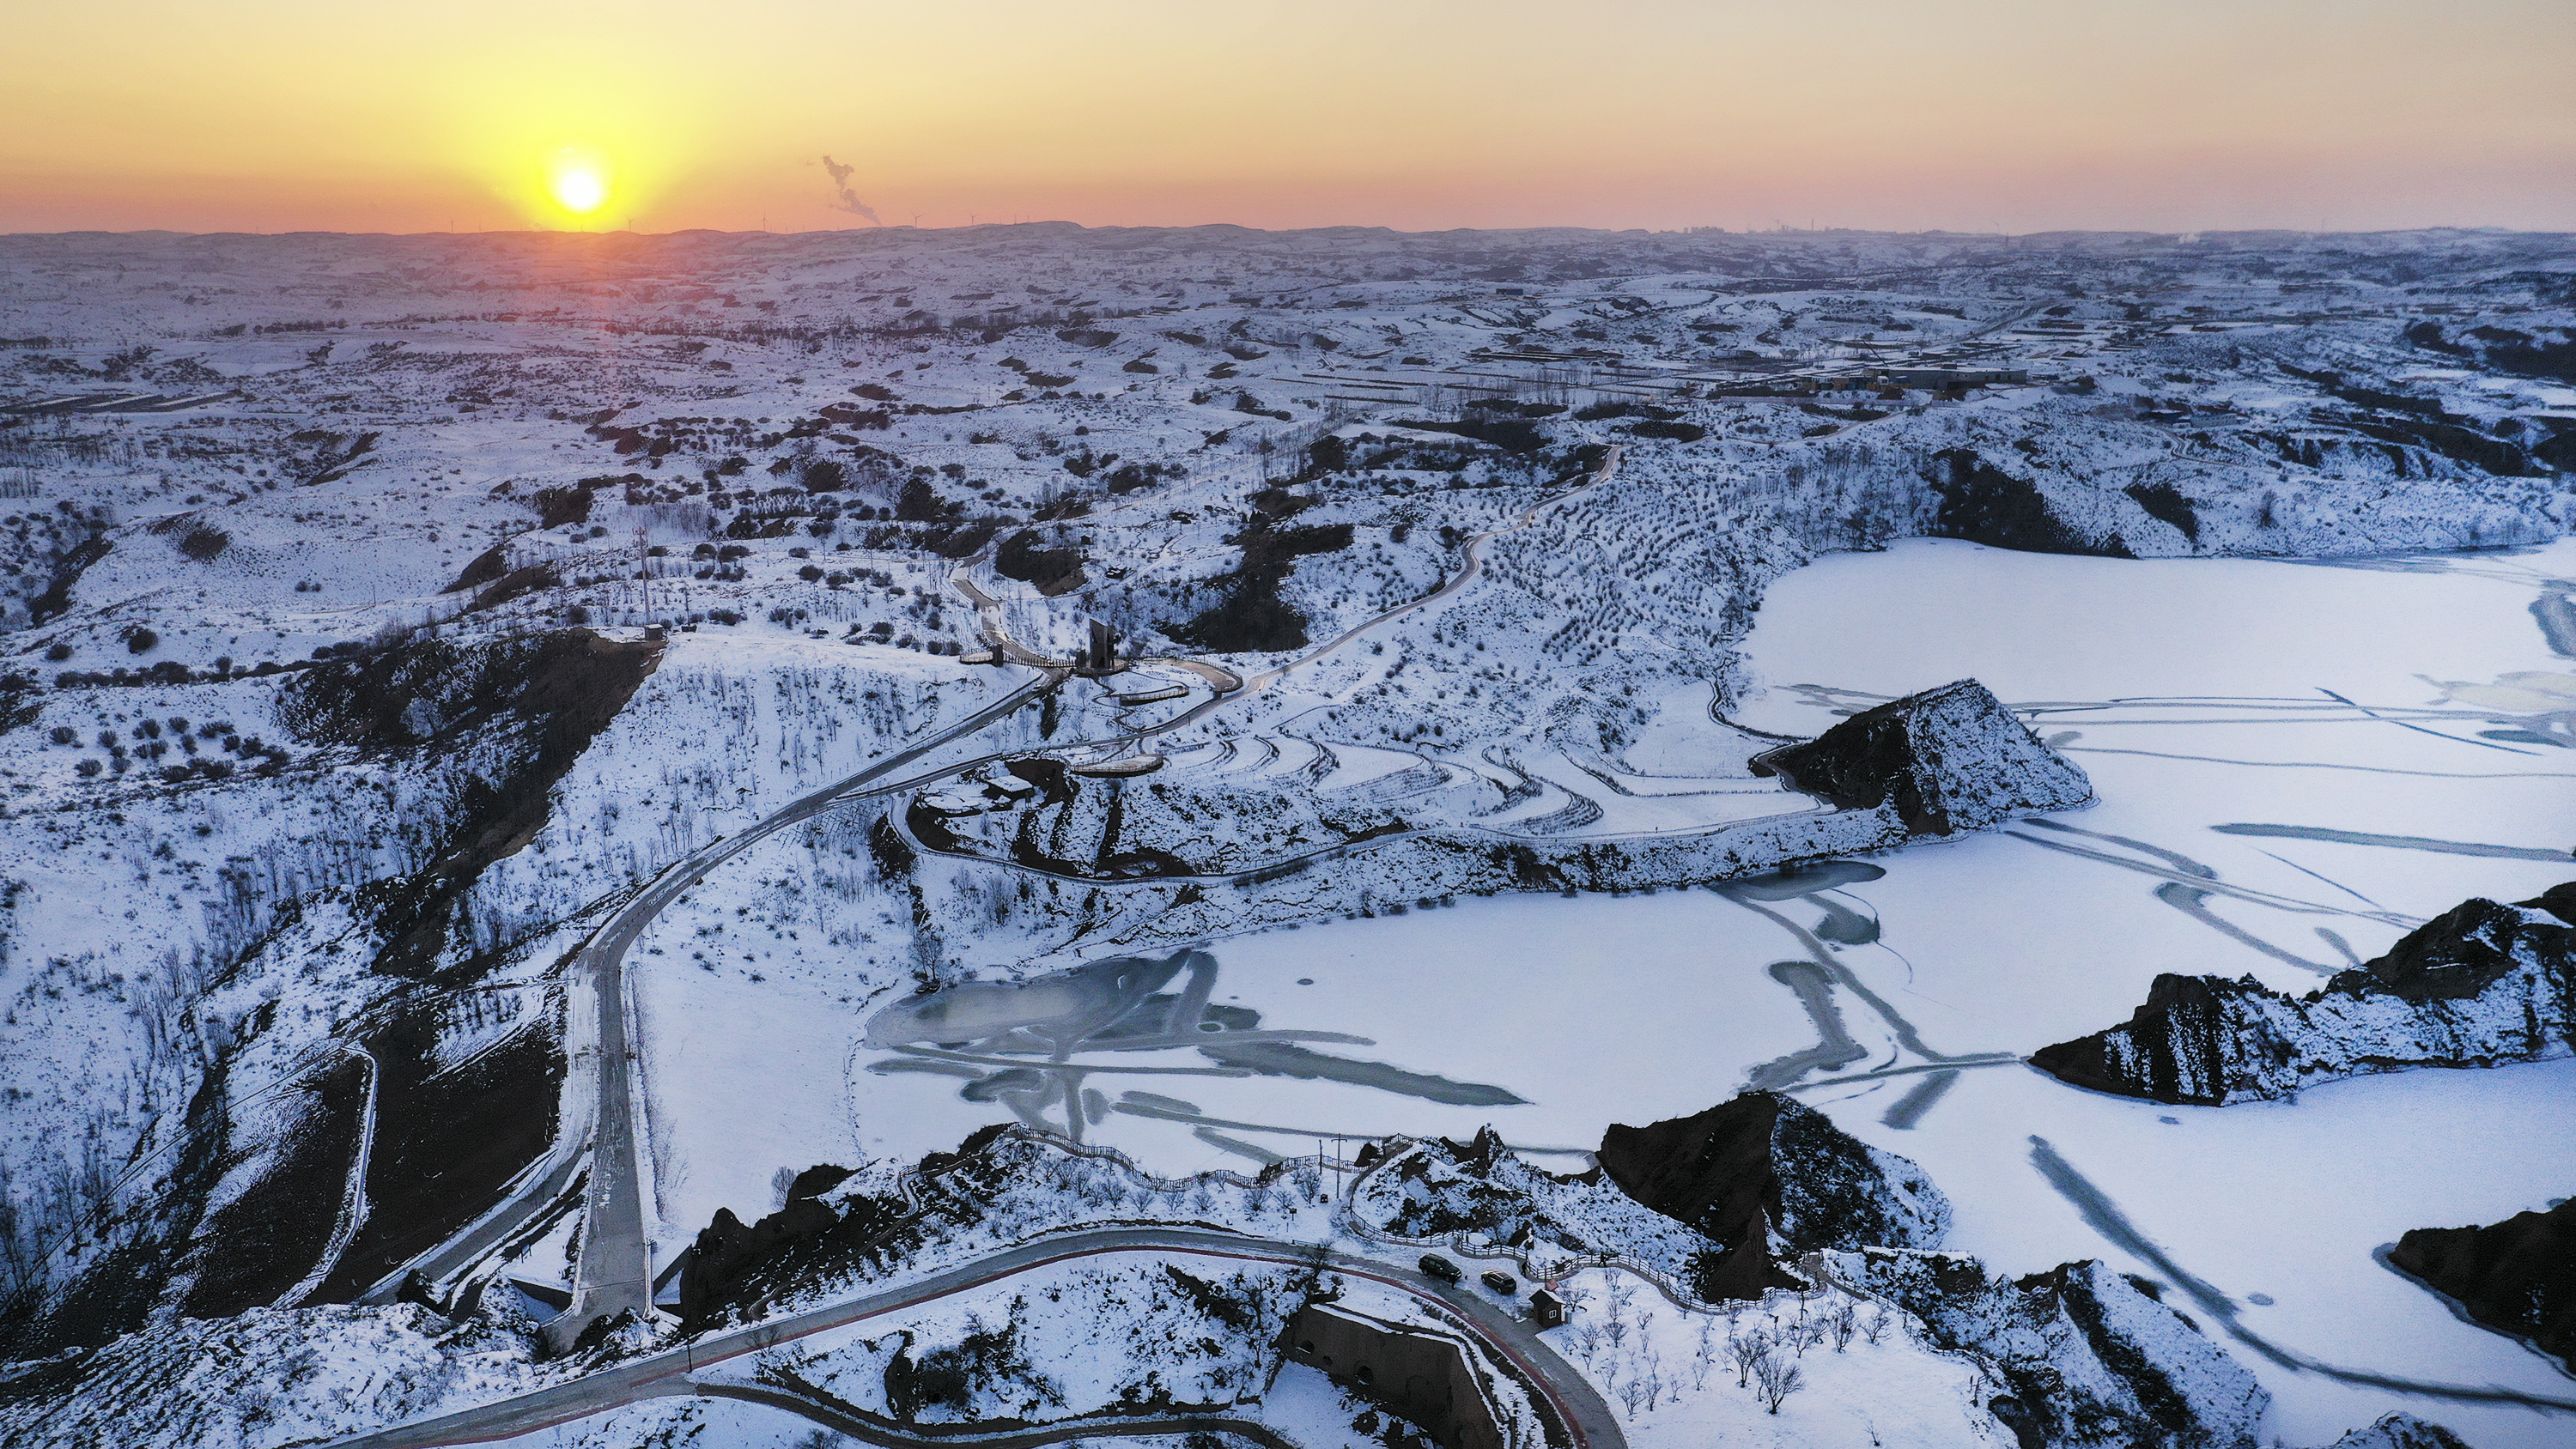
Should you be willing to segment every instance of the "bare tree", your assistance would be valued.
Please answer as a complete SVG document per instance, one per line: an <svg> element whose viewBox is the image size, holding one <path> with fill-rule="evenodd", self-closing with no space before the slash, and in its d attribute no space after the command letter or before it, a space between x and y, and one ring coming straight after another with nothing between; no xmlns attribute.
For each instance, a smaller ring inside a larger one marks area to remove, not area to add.
<svg viewBox="0 0 2576 1449"><path fill-rule="evenodd" d="M1771 1351L1771 1340L1759 1328L1729 1339L1729 1356L1739 1371L1738 1388L1746 1387L1748 1376L1756 1363L1767 1358Z"/></svg>
<svg viewBox="0 0 2576 1449"><path fill-rule="evenodd" d="M1893 1317L1885 1303L1875 1304L1872 1312L1862 1323L1862 1331L1867 1343L1874 1346L1878 1344L1893 1324Z"/></svg>
<svg viewBox="0 0 2576 1449"><path fill-rule="evenodd" d="M1844 1352L1858 1328L1856 1306L1848 1300L1837 1305L1826 1321L1837 1353Z"/></svg>
<svg viewBox="0 0 2576 1449"><path fill-rule="evenodd" d="M1765 1403L1769 1413L1776 1415L1785 1399L1804 1385L1802 1371L1795 1362L1779 1360L1776 1356L1767 1354L1753 1366L1756 1393Z"/></svg>
<svg viewBox="0 0 2576 1449"><path fill-rule="evenodd" d="M1642 1402L1652 1403L1647 1379L1641 1374L1632 1373L1629 1379L1617 1387L1617 1392L1631 1419L1636 1417Z"/></svg>

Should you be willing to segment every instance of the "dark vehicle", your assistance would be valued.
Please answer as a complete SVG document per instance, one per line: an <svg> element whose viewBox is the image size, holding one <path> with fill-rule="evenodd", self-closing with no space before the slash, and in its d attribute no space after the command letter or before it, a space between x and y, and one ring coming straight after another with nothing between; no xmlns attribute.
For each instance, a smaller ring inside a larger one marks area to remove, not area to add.
<svg viewBox="0 0 2576 1449"><path fill-rule="evenodd" d="M1429 1254L1420 1259L1419 1268L1423 1274L1454 1285L1463 1282L1463 1272L1458 1266L1446 1258L1436 1254Z"/></svg>
<svg viewBox="0 0 2576 1449"><path fill-rule="evenodd" d="M1496 1293L1507 1296L1513 1296L1517 1290L1517 1282L1510 1274L1497 1270L1488 1270L1480 1274L1480 1281L1487 1287Z"/></svg>

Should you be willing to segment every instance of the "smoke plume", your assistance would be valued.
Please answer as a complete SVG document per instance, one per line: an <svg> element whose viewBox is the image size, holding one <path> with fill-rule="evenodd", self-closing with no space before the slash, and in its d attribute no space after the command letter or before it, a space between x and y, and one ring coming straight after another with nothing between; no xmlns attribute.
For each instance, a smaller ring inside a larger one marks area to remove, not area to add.
<svg viewBox="0 0 2576 1449"><path fill-rule="evenodd" d="M872 224L882 224L875 210L860 199L849 184L849 178L854 172L854 167L836 162L827 154L822 157L822 164L831 178L837 197L834 207L862 217Z"/></svg>

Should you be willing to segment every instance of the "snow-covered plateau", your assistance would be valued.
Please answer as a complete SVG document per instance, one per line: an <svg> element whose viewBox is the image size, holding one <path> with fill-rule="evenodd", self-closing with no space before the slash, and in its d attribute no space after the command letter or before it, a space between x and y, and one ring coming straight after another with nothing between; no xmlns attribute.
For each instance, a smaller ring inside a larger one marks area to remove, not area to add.
<svg viewBox="0 0 2576 1449"><path fill-rule="evenodd" d="M2539 1449L2576 1439L2562 1205L2576 1184L2576 823L2576 239L2504 232L2195 235L1091 230L1059 224L789 235L0 236L0 1442L14 1446L1140 1444L1682 1449L1710 1443Z"/></svg>

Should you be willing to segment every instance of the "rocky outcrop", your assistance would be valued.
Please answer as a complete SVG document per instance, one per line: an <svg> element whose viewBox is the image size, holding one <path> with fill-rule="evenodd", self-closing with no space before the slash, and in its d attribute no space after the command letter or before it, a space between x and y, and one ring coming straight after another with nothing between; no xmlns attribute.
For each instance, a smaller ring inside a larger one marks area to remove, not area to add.
<svg viewBox="0 0 2576 1449"><path fill-rule="evenodd" d="M1532 1278L1557 1276L1565 1262L1584 1257L1620 1257L1679 1276L1715 1245L1691 1229L1641 1204L1607 1180L1598 1167L1578 1175L1549 1174L1520 1158L1489 1125L1464 1144L1436 1137L1416 1142L1397 1137L1361 1148L1362 1173L1348 1195L1348 1212L1375 1235L1422 1243L1508 1248Z"/></svg>
<svg viewBox="0 0 2576 1449"><path fill-rule="evenodd" d="M1754 1092L1695 1115L1639 1127L1611 1125L1596 1155L1602 1171L1635 1200L1696 1230L1719 1246L1692 1264L1695 1290L1702 1299L1759 1298L1766 1288L1800 1286L1778 1264L1812 1251L1864 1246L1929 1247L1937 1245L1949 1225L1950 1204L1914 1163L1859 1143L1820 1114L1776 1093Z"/></svg>
<svg viewBox="0 0 2576 1449"><path fill-rule="evenodd" d="M2128 1024L2034 1052L2033 1064L2076 1086L2175 1104L2212 1105L2285 1097L2303 1087L2346 1077L2430 1066L2485 1066L2569 1055L2576 1038L2576 882L2514 907L2474 898L2412 932L2381 957L2300 998L2271 990L2252 979L2159 975Z"/></svg>
<svg viewBox="0 0 2576 1449"><path fill-rule="evenodd" d="M1945 835L1986 828L2023 813L2080 807L2093 799L2090 781L2081 769L2044 745L1981 684L1971 678L1895 700L1855 714L1815 739L1762 752L1749 763L1756 774L1777 775L1790 788L1825 799L1843 810L1890 811L1909 836Z"/></svg>
<svg viewBox="0 0 2576 1449"><path fill-rule="evenodd" d="M2425 1228L2408 1231L2387 1254L2387 1262L2453 1300L2475 1322L2527 1341L2576 1370L2576 1200L2562 1200L2546 1212L2526 1212L2492 1225L2455 1228Z"/></svg>
<svg viewBox="0 0 2576 1449"><path fill-rule="evenodd" d="M2470 1449L2465 1442L2444 1427L2402 1412L2388 1414L2366 1427L2349 1431L2327 1449Z"/></svg>
<svg viewBox="0 0 2576 1449"><path fill-rule="evenodd" d="M1885 1298L1918 1317L1934 1347L1971 1354L1993 1367L2010 1389L1988 1405L2027 1449L2233 1449L2253 1445L2269 1396L2259 1383L2189 1319L2096 1260L2067 1264L2019 1279L1991 1278L1975 1258L1868 1248L1826 1256L1827 1272L1846 1288Z"/></svg>
<svg viewBox="0 0 2576 1449"><path fill-rule="evenodd" d="M1938 504L1929 534L2018 551L2125 558L2136 556L2116 532L2096 537L2052 507L2051 488L2007 469L1970 448L1952 448L1938 453L1926 475ZM2057 481L2053 489L2062 491L2065 483Z"/></svg>

